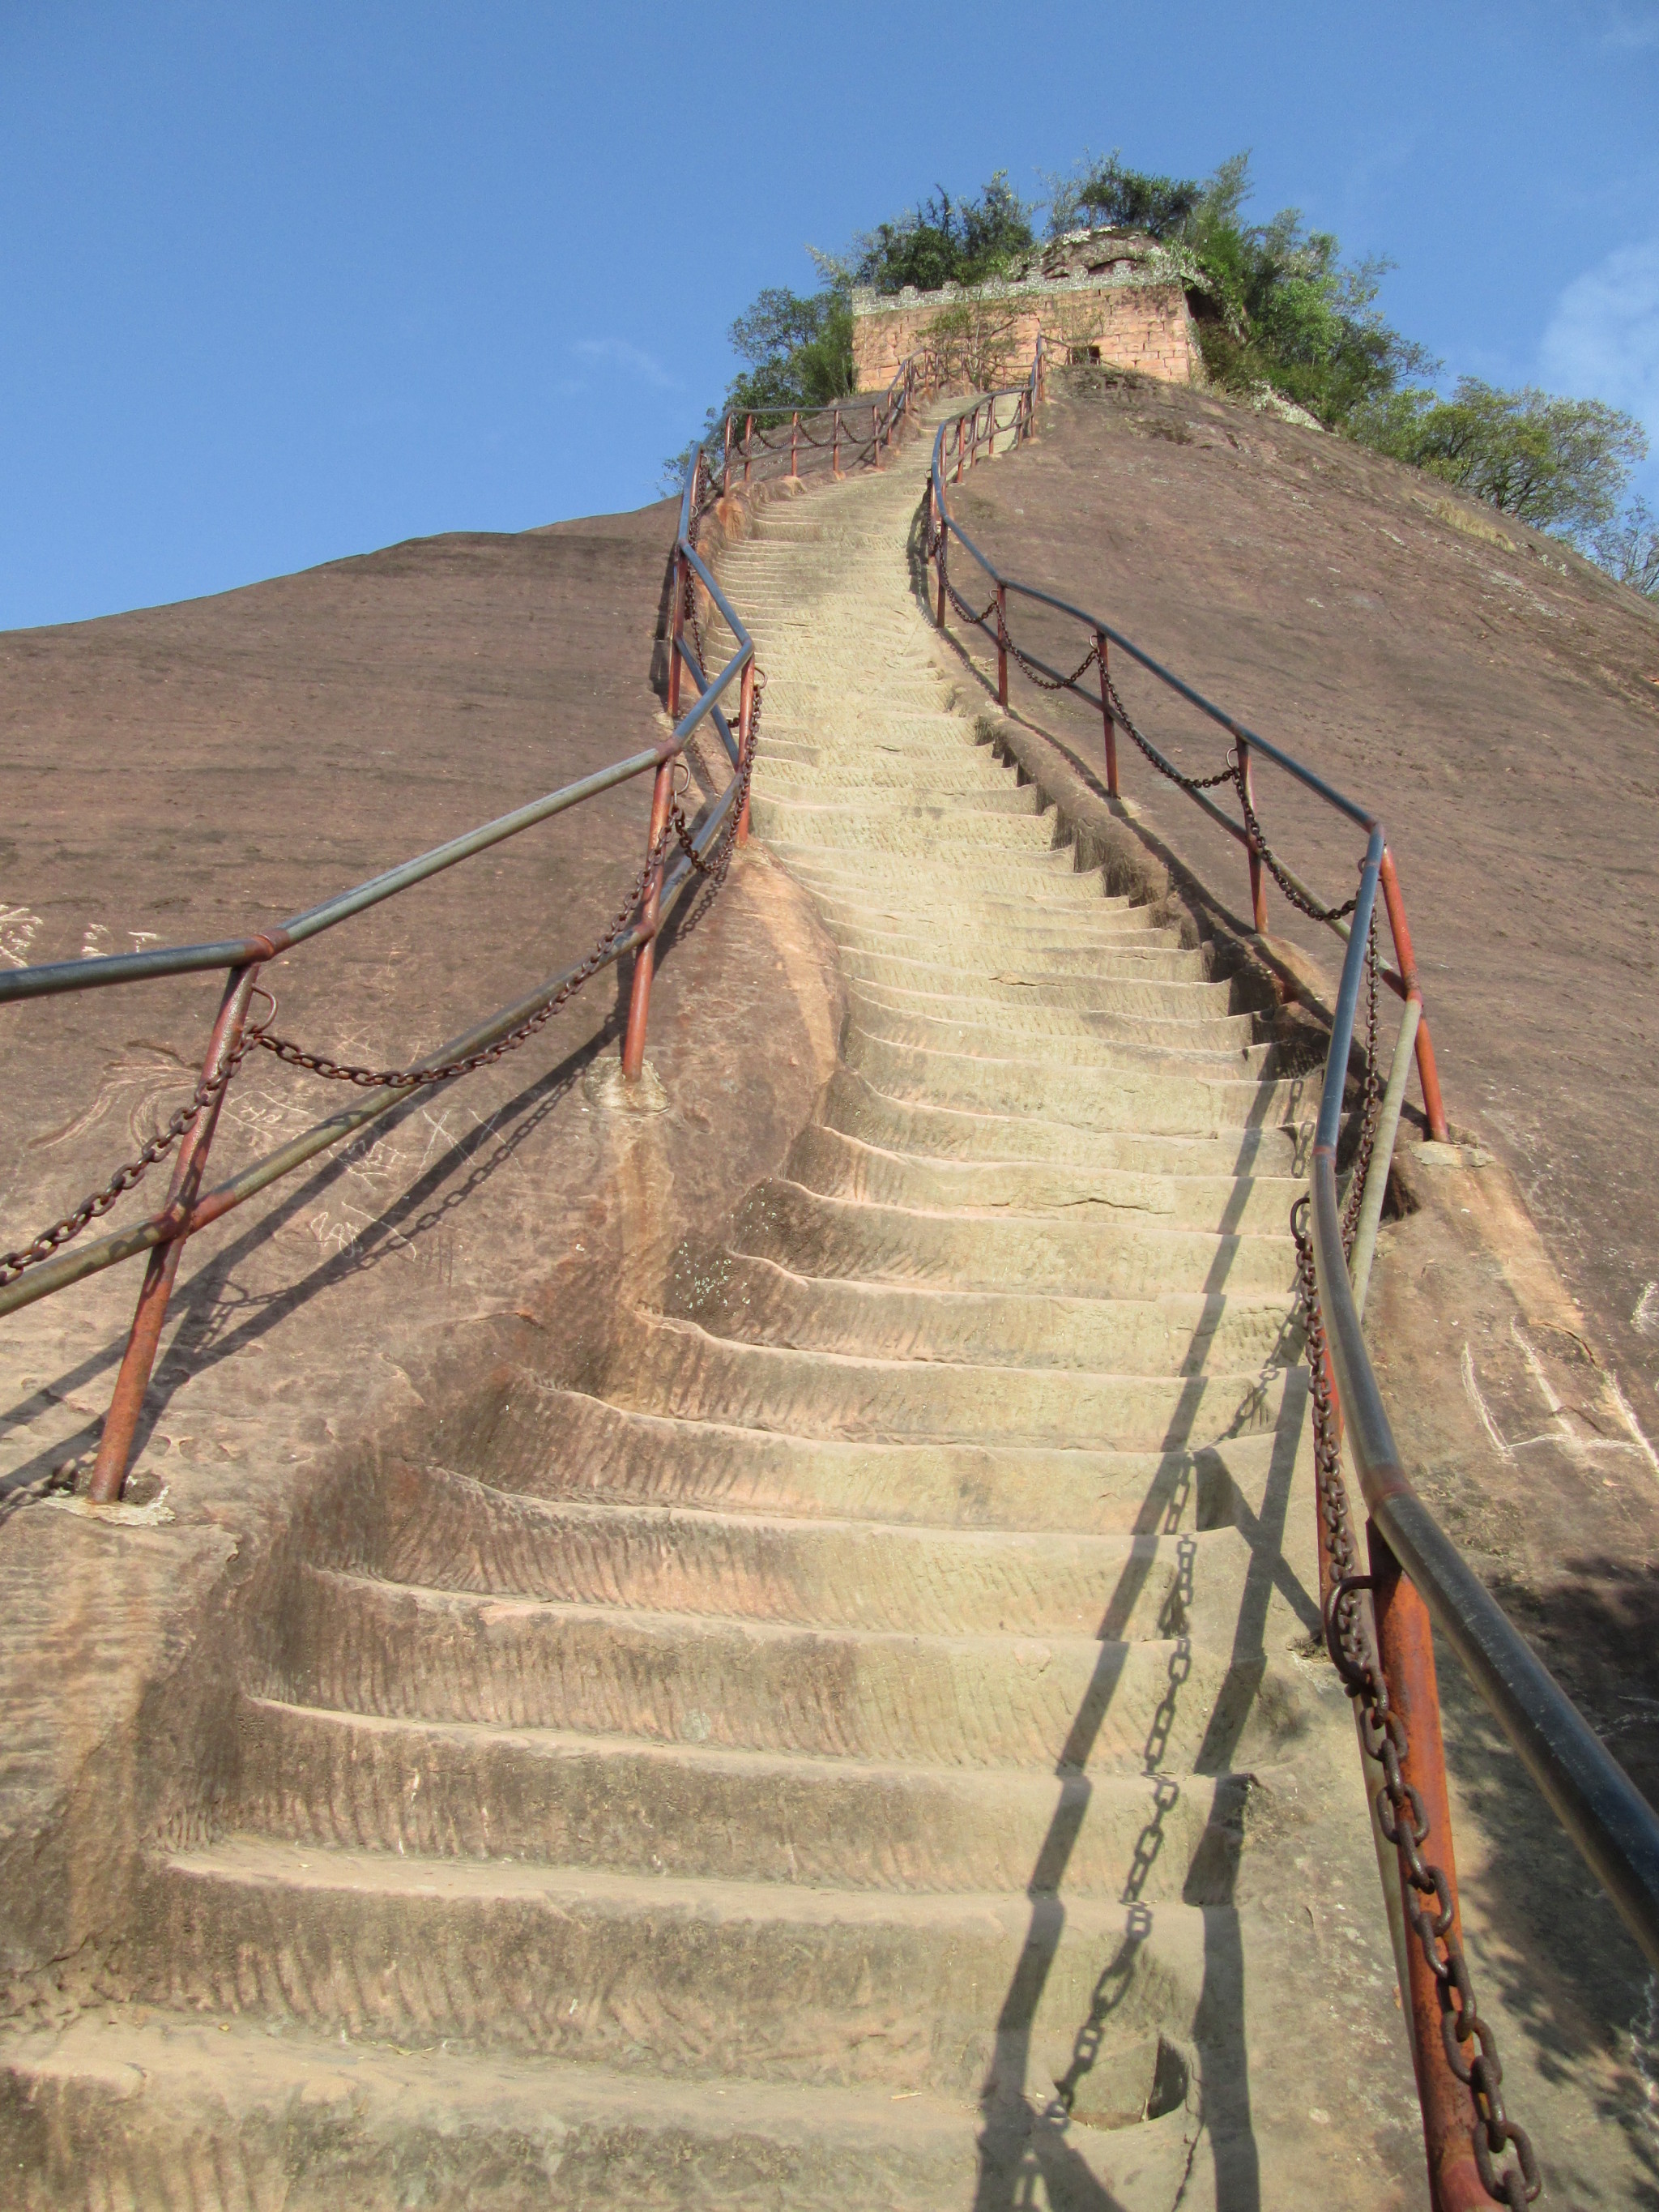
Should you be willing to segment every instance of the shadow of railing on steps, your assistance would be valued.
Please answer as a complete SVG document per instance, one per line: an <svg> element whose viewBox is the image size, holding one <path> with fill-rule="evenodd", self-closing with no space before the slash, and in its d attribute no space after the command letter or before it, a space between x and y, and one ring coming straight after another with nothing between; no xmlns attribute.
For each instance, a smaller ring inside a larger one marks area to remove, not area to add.
<svg viewBox="0 0 1659 2212"><path fill-rule="evenodd" d="M994 646L998 702L1009 705L1011 663L1042 690L1074 695L1101 712L1109 802L1121 803L1117 733L1121 728L1152 767L1246 850L1255 930L1265 931L1267 881L1346 941L1311 1158L1311 1191L1292 1224L1298 1247L1316 1437L1322 1621L1327 1648L1353 1699L1423 2118L1431 2189L1437 2212L1532 2201L1541 2185L1528 2138L1504 2111L1492 2032L1477 2011L1462 1949L1431 1623L1449 1644L1534 1780L1652 1964L1659 1967L1659 1820L1439 1527L1405 1475L1360 1329L1360 1311L1408 1066L1414 1056L1431 1137L1448 1133L1402 896L1380 820L1292 755L1237 721L1101 617L1044 588L1005 574L964 532L951 510L948 488L978 464L1035 434L1047 379L1042 338L1024 384L986 395L937 428L927 490L922 553L936 575L935 623L945 633L951 611ZM1323 902L1268 845L1255 802L1255 763L1266 758L1364 836L1356 892L1341 902ZM1203 777L1185 773L1127 714L1111 674L1113 647L1233 741L1224 768ZM1008 626L1010 597L1078 626L1089 645L1070 673L1019 646ZM1358 1143L1347 1194L1339 1193L1338 1152L1361 992L1367 999L1368 1043ZM1387 1091L1377 1073L1376 1038L1379 980L1406 1003ZM949 580L953 542L987 580L991 599L975 612ZM1363 1571L1340 1463L1346 1439L1368 1513ZM1397 965L1379 959L1376 926L1380 889ZM1209 794L1225 786L1237 797L1237 822ZM1509 2148L1516 2159L1500 2175L1496 2162ZM1082 685L1096 669L1098 697Z"/></svg>

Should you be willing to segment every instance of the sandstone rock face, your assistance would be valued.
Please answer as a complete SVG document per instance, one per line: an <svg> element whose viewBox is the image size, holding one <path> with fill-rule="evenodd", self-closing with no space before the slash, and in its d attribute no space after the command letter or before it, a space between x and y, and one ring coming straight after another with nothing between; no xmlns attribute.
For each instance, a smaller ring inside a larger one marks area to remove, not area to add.
<svg viewBox="0 0 1659 2212"><path fill-rule="evenodd" d="M1305 1159L1312 1092L1181 929L1107 887L957 702L908 574L915 471L894 468L771 508L724 563L769 673L755 828L837 946L847 1011L838 1055L791 1149L660 1272L623 1271L617 1317L576 1377L508 1340L464 1419L411 1417L276 1553L224 1645L223 1739L193 1814L145 1837L125 1926L63 1998L7 2040L0 2144L18 2204L1015 2206L1404 2206L1419 2154L1346 1704L1309 1640L1317 1626L1310 1453L1286 1221ZM617 1171L647 1212L669 1108L634 1122Z"/></svg>

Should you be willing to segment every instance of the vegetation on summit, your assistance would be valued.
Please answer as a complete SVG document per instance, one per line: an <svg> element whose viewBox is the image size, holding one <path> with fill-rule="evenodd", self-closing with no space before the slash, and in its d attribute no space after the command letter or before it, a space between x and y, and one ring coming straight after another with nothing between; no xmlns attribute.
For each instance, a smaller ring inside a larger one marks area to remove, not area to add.
<svg viewBox="0 0 1659 2212"><path fill-rule="evenodd" d="M1376 302L1390 263L1376 256L1346 261L1334 234L1307 228L1299 210L1285 209L1261 224L1248 220L1249 155L1231 156L1205 182L1133 170L1115 153L1045 178L1047 199L1024 202L999 169L977 193L956 199L942 186L910 210L856 236L842 253L813 252L823 284L811 295L768 287L731 328L732 344L743 365L704 431L712 434L727 412L763 414L827 404L854 390L851 293L860 287L888 295L957 286L961 297L941 313L938 337L958 352L969 372L994 369L996 344L985 328L985 290L1036 246L1039 219L1053 240L1086 227L1130 229L1156 240L1187 292L1209 382L1247 398L1273 393L1301 407L1320 424L1471 493L1517 520L1571 539L1644 594L1659 597L1659 532L1643 501L1621 507L1632 466L1648 452L1641 424L1605 403L1498 387L1464 375L1447 398L1430 382L1442 365L1388 323ZM669 465L682 471L690 448Z"/></svg>

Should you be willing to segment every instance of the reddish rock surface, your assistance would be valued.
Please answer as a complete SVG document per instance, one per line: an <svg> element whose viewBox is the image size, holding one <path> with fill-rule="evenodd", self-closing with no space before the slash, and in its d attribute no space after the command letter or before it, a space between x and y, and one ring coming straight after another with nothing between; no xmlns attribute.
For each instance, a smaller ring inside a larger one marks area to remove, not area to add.
<svg viewBox="0 0 1659 2212"><path fill-rule="evenodd" d="M1097 611L1200 690L1382 815L1401 873L1451 1118L1499 1150L1651 1438L1659 1430L1659 1023L1653 848L1659 825L1659 613L1556 543L1356 446L1193 391L1074 369L1055 375L1054 401L1036 443L970 476L956 496L957 518L1003 568ZM1259 769L1257 801L1273 841L1302 876L1337 898L1351 889L1356 840L1288 779ZM1126 745L1121 785L1183 855L1249 913L1243 856ZM1228 741L1119 655L1114 670L1129 711L1191 771L1221 766ZM1087 639L1012 603L1015 635L1073 666ZM1340 948L1269 892L1269 925L1334 964ZM1099 719L1070 702L1052 718L1100 763ZM1052 702L1015 678L1014 707L1047 715ZM959 557L953 580L977 606L980 579Z"/></svg>

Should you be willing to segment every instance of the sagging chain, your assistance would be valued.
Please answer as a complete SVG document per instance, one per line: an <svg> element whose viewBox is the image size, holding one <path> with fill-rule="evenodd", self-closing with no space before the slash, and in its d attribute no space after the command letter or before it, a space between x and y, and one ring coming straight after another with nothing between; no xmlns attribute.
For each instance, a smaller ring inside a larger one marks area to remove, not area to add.
<svg viewBox="0 0 1659 2212"><path fill-rule="evenodd" d="M1038 665L1030 659L1018 645L1006 628L1006 620L1000 616L998 630L999 642L1012 657L1030 680L1040 690L1055 691L1073 687L1099 657L1099 645L1097 640L1068 678L1048 678L1040 672Z"/></svg>
<svg viewBox="0 0 1659 2212"><path fill-rule="evenodd" d="M1316 1505L1331 1582L1325 1618L1325 1640L1330 1658L1358 1711L1366 1754L1383 1770L1376 1808L1381 1832L1397 1852L1407 1921L1436 1980L1443 2047L1450 2071L1469 2089L1477 2116L1472 2146L1482 2185L1492 2200L1517 2212L1542 2193L1540 2169L1528 2132L1507 2115L1502 2095L1503 2070L1492 2029L1480 2016L1455 1923L1449 1881L1442 1868L1422 1856L1431 1829L1419 1792L1402 1775L1409 1737L1388 1688L1359 1600L1372 1577L1359 1571L1347 1499L1310 1223L1310 1197L1304 1193L1292 1208L1291 1224L1297 1256L1296 1299L1304 1316L1314 1434ZM1345 1258L1350 1255L1374 1143L1382 1085L1376 1073L1377 935L1373 915L1368 945L1367 1067L1360 1135L1340 1235ZM1500 2175L1495 2161L1512 2145L1516 2160Z"/></svg>
<svg viewBox="0 0 1659 2212"><path fill-rule="evenodd" d="M1231 784L1236 788L1251 851L1259 857L1289 902L1309 918L1323 924L1342 920L1356 911L1357 895L1337 905L1322 906L1298 886L1267 842L1250 794L1246 752L1237 746L1223 768L1207 775L1188 775L1167 761L1139 729L1124 705L1110 676L1103 665L1103 684L1110 714L1158 773L1191 794ZM995 594L976 614L950 582L947 572L945 580L947 598L966 623L984 629L994 613L996 640L1037 688L1052 692L1072 689L1100 659L1101 647L1098 637L1069 677L1048 678L1015 641ZM945 534L943 524L931 520L923 537L923 560L934 559Z"/></svg>
<svg viewBox="0 0 1659 2212"><path fill-rule="evenodd" d="M679 791L671 802L670 824L694 871L718 885L724 881L740 829L743 814L748 800L755 757L759 739L765 678L757 668L747 746L740 759L738 775L738 793L729 808L727 822L710 857L698 854L693 835L678 803ZM686 765L682 756L676 769Z"/></svg>
<svg viewBox="0 0 1659 2212"><path fill-rule="evenodd" d="M171 1152L202 1115L222 1094L246 1053L259 1038L258 1031L246 1029L216 1075L198 1079L191 1100L173 1115L164 1127L149 1137L132 1160L121 1165L99 1191L87 1197L73 1211L44 1230L25 1245L0 1255L0 1288L17 1280L28 1268L45 1261L82 1232L91 1222L105 1214L156 1164Z"/></svg>
<svg viewBox="0 0 1659 2212"><path fill-rule="evenodd" d="M376 1069L338 1062L273 1034L268 1027L251 1035L251 1042L285 1063L325 1079L345 1082L361 1088L412 1090L453 1079L504 1059L540 1030L606 962L613 948L635 917L654 872L659 866L676 833L672 818L653 842L645 863L607 929L576 969L559 987L548 1001L493 1044L453 1060L400 1068Z"/></svg>
<svg viewBox="0 0 1659 2212"><path fill-rule="evenodd" d="M269 1025L277 1012L275 997L264 987L255 987L271 1006L265 1025L246 1026L215 1076L199 1078L191 1099L94 1193L22 1246L0 1255L0 1289L52 1256L103 1215L175 1148L204 1113L221 1097L247 1054L257 1048L311 1074L365 1089L413 1090L451 1080L502 1060L538 1032L602 966L639 911L653 873L662 866L671 843L678 842L695 871L717 886L725 880L746 806L760 729L764 678L757 669L748 746L738 767L739 790L713 853L700 855L677 793L671 798L669 818L608 928L580 965L545 1004L493 1045L450 1061L382 1070L340 1062L274 1034ZM699 455L690 539L695 547L698 523L708 501L697 500L706 463ZM688 601L701 665L704 660L688 574Z"/></svg>

